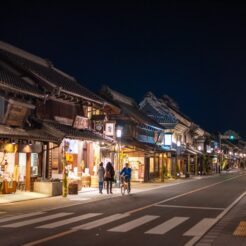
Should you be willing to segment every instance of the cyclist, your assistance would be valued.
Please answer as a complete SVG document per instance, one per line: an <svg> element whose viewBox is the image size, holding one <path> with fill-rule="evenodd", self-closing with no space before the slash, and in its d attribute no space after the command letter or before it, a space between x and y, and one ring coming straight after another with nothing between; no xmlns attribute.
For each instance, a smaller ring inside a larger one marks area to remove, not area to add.
<svg viewBox="0 0 246 246"><path fill-rule="evenodd" d="M125 182L129 183L128 184L128 191L130 194L131 188L130 182L131 178L131 173L132 169L130 168L128 163L126 163L124 168L121 170L120 175L122 175L124 178Z"/></svg>

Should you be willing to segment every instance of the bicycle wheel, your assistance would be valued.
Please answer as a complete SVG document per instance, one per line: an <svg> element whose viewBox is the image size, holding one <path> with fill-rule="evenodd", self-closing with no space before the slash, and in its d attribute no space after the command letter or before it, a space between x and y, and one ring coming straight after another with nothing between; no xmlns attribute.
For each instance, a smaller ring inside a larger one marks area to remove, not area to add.
<svg viewBox="0 0 246 246"><path fill-rule="evenodd" d="M121 185L121 194L124 195L125 195L125 189L124 185Z"/></svg>

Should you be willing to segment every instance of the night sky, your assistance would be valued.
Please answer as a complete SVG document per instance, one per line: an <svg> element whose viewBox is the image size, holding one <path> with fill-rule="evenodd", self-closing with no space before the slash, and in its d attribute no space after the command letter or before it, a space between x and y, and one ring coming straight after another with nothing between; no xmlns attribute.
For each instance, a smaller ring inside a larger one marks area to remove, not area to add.
<svg viewBox="0 0 246 246"><path fill-rule="evenodd" d="M245 113L246 75L246 6L241 4L228 4L222 2L210 5L204 1L199 1L195 4L189 4L184 0L182 5L174 2L160 6L146 1L140 1L130 5L110 4L74 4L66 5L59 2L40 5L33 3L25 4L20 0L21 4L1 3L0 18L0 39L35 54L52 61L55 66L77 78L85 86L95 91L99 90L102 84L106 84L119 91L140 101L148 90L159 96L167 94L177 101L182 111L207 131L215 132L230 129L237 131L242 137L246 138L246 117Z"/></svg>

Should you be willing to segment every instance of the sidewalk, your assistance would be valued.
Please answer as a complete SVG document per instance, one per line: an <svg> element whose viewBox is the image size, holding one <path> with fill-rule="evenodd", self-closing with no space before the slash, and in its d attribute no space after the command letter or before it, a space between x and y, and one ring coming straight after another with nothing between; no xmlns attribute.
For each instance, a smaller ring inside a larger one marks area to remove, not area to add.
<svg viewBox="0 0 246 246"><path fill-rule="evenodd" d="M103 191L104 194L99 194L98 188L84 188L76 195L68 195L67 199L60 196L52 197L48 195L39 193L31 192L19 192L19 191L14 194L6 194L4 195L0 194L0 205L6 204L31 200L45 199L57 200L68 203L73 201L81 203L82 202L87 202L93 200L102 200L122 195L119 188L113 188L113 194L107 195L105 188ZM132 182L132 187L131 192L132 194L163 187L167 187L171 185L176 185L185 182L189 182L194 180L213 177L220 174L217 174L209 176L190 176L189 178L169 179L165 179L164 183L159 181L151 182L146 183Z"/></svg>
<svg viewBox="0 0 246 246"><path fill-rule="evenodd" d="M107 195L105 189L103 190L103 194L99 194L98 189L99 188L91 188L87 187L89 188L82 188L81 192L80 190L78 194L79 195L68 195L67 199L62 197L63 196L52 197L48 195L34 192L19 192L19 191L13 194L0 194L0 205L5 204L24 201L41 199L46 198L57 198L66 199L72 201L82 201L97 200L106 199L110 197L115 197L121 195L120 190L120 188L113 188L113 194ZM145 191L162 187L165 187L170 185L174 185L178 184L182 182L186 182L192 179L192 178L188 179L176 179L165 180L165 182L146 183L142 183L132 182L132 188L131 192L132 194L141 192Z"/></svg>

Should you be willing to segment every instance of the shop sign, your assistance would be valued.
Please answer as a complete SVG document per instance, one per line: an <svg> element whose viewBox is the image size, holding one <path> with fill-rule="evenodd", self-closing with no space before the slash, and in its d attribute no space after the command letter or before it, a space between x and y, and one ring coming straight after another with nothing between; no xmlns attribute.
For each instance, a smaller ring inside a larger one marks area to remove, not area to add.
<svg viewBox="0 0 246 246"><path fill-rule="evenodd" d="M73 120L68 118L58 116L54 116L54 119L58 122L62 124L71 126L73 122Z"/></svg>
<svg viewBox="0 0 246 246"><path fill-rule="evenodd" d="M31 105L19 102L13 100L9 100L9 101L5 116L4 117L4 124L6 124L12 126L22 126L27 115L29 111L29 109L31 109L36 108L32 105Z"/></svg>
<svg viewBox="0 0 246 246"><path fill-rule="evenodd" d="M105 125L105 135L108 136L114 136L115 134L115 123L113 122L107 122Z"/></svg>
<svg viewBox="0 0 246 246"><path fill-rule="evenodd" d="M165 134L164 141L164 145L169 146L173 145L172 144L172 134Z"/></svg>
<svg viewBox="0 0 246 246"><path fill-rule="evenodd" d="M79 116L77 115L75 118L73 125L74 128L81 129L88 129L89 127L89 119L85 117Z"/></svg>
<svg viewBox="0 0 246 246"><path fill-rule="evenodd" d="M74 158L73 159L73 154L66 153L66 161L69 162L73 162Z"/></svg>
<svg viewBox="0 0 246 246"><path fill-rule="evenodd" d="M96 121L95 120L94 125L95 130L101 133L103 133L103 121Z"/></svg>
<svg viewBox="0 0 246 246"><path fill-rule="evenodd" d="M160 144L160 145L163 144L164 138L164 133L161 132L161 133L157 131L155 131L154 134L154 139L155 143Z"/></svg>

